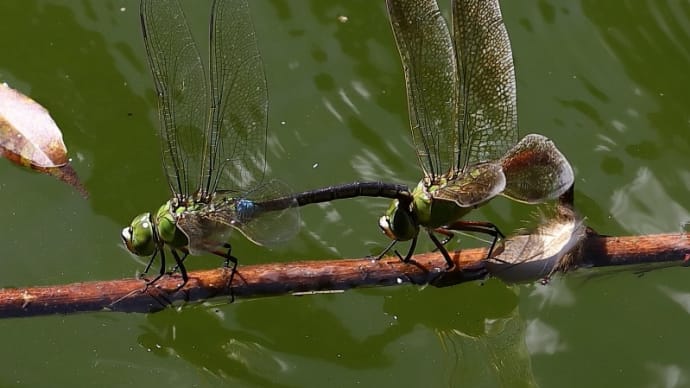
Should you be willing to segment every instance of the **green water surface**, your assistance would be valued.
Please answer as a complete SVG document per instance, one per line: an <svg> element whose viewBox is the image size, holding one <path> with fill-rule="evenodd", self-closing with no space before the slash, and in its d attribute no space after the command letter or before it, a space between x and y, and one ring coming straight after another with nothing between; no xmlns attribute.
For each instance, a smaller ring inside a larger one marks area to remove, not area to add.
<svg viewBox="0 0 690 388"><path fill-rule="evenodd" d="M279 387L368 386L415 387L419 386L670 387L690 386L690 273L682 267L644 273L591 271L552 280L550 284L507 287L496 280L441 289L403 286L306 297L284 297L185 308L148 315L106 313L0 320L0 386L218 386ZM118 233L136 214L156 209L169 195L160 164L155 101L140 31L137 1L61 1L7 0L0 2L0 79L46 106L62 130L75 168L92 194L87 202L67 185L0 160L0 233L2 266L0 286L30 286L132 277L144 267L123 248ZM609 235L679 232L689 219L690 155L690 4L681 0L540 1L502 3L515 58L521 134L537 132L552 138L576 170L576 204L589 226ZM270 99L269 172L299 190L358 180L378 180L414 184L421 176L410 141L401 67L382 1L254 1L251 5L268 80ZM388 205L386 200L360 199L301 209L303 228L292 242L268 249L255 246L237 234L231 242L242 263L364 256L377 253L388 243L375 224ZM534 209L499 198L470 217L494 222L507 233L525 225ZM209 3L186 3L192 30L205 45ZM189 259L189 269L213 268L222 262L213 256ZM425 240L420 250L431 248Z"/></svg>

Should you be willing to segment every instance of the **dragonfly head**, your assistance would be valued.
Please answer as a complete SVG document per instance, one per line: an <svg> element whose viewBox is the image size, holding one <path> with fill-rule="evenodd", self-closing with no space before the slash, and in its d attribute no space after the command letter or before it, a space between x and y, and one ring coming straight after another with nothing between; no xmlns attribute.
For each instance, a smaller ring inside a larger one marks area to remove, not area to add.
<svg viewBox="0 0 690 388"><path fill-rule="evenodd" d="M415 237L419 231L419 226L411 209L411 205L405 205L396 199L391 204L385 215L379 219L379 227L388 238L399 241L406 241Z"/></svg>
<svg viewBox="0 0 690 388"><path fill-rule="evenodd" d="M149 256L153 255L156 249L156 244L154 236L154 232L153 221L150 213L144 213L136 217L135 217L129 227L125 227L122 231L121 236L123 241L130 252L139 256Z"/></svg>

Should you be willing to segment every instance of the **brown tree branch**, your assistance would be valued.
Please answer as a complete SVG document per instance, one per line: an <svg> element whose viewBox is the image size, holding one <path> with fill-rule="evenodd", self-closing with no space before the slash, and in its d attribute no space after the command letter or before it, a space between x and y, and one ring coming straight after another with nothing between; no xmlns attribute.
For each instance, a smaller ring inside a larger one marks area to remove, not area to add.
<svg viewBox="0 0 690 388"><path fill-rule="evenodd" d="M483 278L488 274L483 262L487 253L485 248L452 252L451 256L457 266L450 271L445 271L445 261L441 253L427 253L415 255L411 264L405 264L395 257L387 257L379 261L364 259L327 260L240 266L234 277L232 292L236 298L251 298L289 294L333 292L362 287L389 286L407 283L446 286ZM145 281L138 279L99 281L52 286L0 289L0 317L25 317L39 315L102 311L137 312L154 312L180 301L193 302L230 294L229 280L230 269L221 269L191 272L188 284L181 290L174 292L175 287L180 283L179 275L165 276L154 286L145 287ZM611 266L647 263L676 262L684 264L690 256L690 240L687 233L624 237L604 237L589 233L584 239L580 255L575 265L584 264L590 266Z"/></svg>

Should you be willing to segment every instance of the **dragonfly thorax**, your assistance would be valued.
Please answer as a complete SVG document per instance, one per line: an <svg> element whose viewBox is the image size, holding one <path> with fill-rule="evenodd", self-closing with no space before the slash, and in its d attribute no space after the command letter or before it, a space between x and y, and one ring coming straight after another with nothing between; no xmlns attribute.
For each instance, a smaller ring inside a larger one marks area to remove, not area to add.
<svg viewBox="0 0 690 388"><path fill-rule="evenodd" d="M379 226L388 237L395 240L404 241L412 239L418 234L420 226L433 229L451 224L461 219L476 206L462 208L456 202L435 198L433 193L445 186L448 182L445 178L441 178L428 187L429 180L423 178L412 192L412 202L407 206L400 206L399 200L394 200L386 213L379 221Z"/></svg>
<svg viewBox="0 0 690 388"><path fill-rule="evenodd" d="M453 181L449 175L436 179L436 183L428 187L423 179L412 192L413 200L413 211L420 225L430 229L434 229L440 227L449 225L461 219L473 209L479 206L479 204L471 206L460 206L456 201L438 197L438 191L446 188L447 185L452 185Z"/></svg>
<svg viewBox="0 0 690 388"><path fill-rule="evenodd" d="M415 191L420 189L424 187L429 191L433 191L435 188L445 186L448 182L453 180L459 175L458 171L451 170L447 173L443 175L439 176L425 176L419 183Z"/></svg>
<svg viewBox="0 0 690 388"><path fill-rule="evenodd" d="M170 200L158 209L154 219L157 234L161 241L173 247L178 248L186 246L188 241L185 235L177 226L177 218L194 207L193 203L190 207L176 205L177 204L176 200Z"/></svg>

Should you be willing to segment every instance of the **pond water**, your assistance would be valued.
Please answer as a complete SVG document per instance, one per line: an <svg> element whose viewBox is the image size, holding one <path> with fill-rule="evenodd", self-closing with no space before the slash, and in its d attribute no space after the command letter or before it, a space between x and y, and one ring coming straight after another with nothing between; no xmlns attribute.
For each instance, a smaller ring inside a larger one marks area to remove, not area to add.
<svg viewBox="0 0 690 388"><path fill-rule="evenodd" d="M690 386L690 359L687 355L690 290L687 268L670 268L637 275L631 271L582 271L553 279L548 285L506 286L496 279L441 289L402 286L305 297L281 297L228 304L221 302L146 315L104 313L1 320L0 385L177 386L415 386ZM75 168L92 194L88 201L59 181L0 161L1 286L29 286L132 277L144 267L123 248L118 233L136 214L156 209L169 195L160 162L155 101L140 31L137 1L27 1L1 2L0 47L0 79L45 105L61 128ZM551 137L571 162L576 173L576 205L589 226L604 234L621 235L680 232L688 220L690 93L690 5L675 0L643 2L542 0L528 3L503 2L503 14L512 42L517 76L520 135L535 132ZM400 62L382 1L273 1L251 1L270 94L270 137L268 159L272 174L299 190L358 180L378 180L414 184L422 176L411 144ZM255 246L237 234L231 241L241 264L361 256L377 253L388 243L375 224L388 205L387 200L359 199L301 209L303 227L294 241L268 249ZM500 198L471 215L471 219L490 220L509 232L526 225L535 209ZM185 4L194 34L205 44L209 2ZM189 259L188 269L213 268L221 263L215 256ZM419 251L432 248L424 240Z"/></svg>

